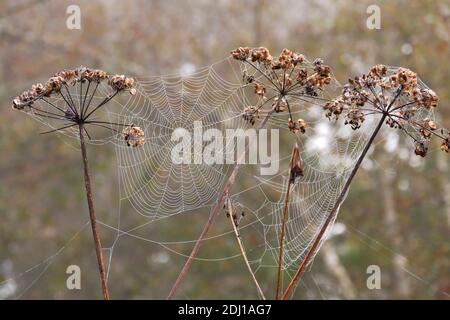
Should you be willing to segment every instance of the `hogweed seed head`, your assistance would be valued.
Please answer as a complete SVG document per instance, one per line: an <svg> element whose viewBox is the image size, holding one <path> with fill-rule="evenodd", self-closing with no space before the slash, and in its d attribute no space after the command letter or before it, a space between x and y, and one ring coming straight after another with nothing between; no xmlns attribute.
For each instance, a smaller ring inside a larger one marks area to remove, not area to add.
<svg viewBox="0 0 450 320"><path fill-rule="evenodd" d="M14 109L26 112L43 119L55 121L62 121L65 125L57 129L47 132L47 133L70 128L77 125L82 126L84 130L89 137L86 127L91 125L106 128L119 133L123 133L107 126L129 126L105 121L101 121L91 117L101 108L119 93L126 91L133 95L137 93L134 87L134 79L121 75L117 75L109 76L105 71L98 69L93 69L82 66L75 69L65 69L57 72L44 83L38 83L32 86L31 89L25 91L13 99L12 106ZM127 141L128 145L137 146L143 145L144 138L143 131L138 127L133 126L129 131ZM107 79L107 87L111 92L103 98L98 97L97 87ZM77 92L71 92L70 87L79 86ZM97 99L102 99L91 108L91 103ZM84 88L83 83L88 83Z"/></svg>
<svg viewBox="0 0 450 320"><path fill-rule="evenodd" d="M326 117L331 120L333 116L337 120L341 114L345 113L345 123L351 126L353 130L359 129L368 115L379 114L386 116L385 123L392 128L400 129L413 139L415 146L415 154L423 157L427 154L428 144L433 135L442 139L441 150L448 151L446 140L449 134L448 130L443 129L439 130L434 120L430 119L430 111L437 106L439 99L435 92L424 85L418 78L416 73L406 68L393 68L379 64L372 67L368 73L349 80L343 88L340 96L323 105Z"/></svg>
<svg viewBox="0 0 450 320"><path fill-rule="evenodd" d="M134 83L134 79L132 78L125 77L124 75L114 75L109 79L108 83L111 87L114 90L118 91L122 91L126 90L130 92L132 95L136 94L136 90L137 89L133 88Z"/></svg>
<svg viewBox="0 0 450 320"><path fill-rule="evenodd" d="M144 132L141 128L137 126L131 125L132 126L128 126L123 129L122 134L128 146L134 147L138 147L144 145L145 141L145 136Z"/></svg>
<svg viewBox="0 0 450 320"><path fill-rule="evenodd" d="M260 113L260 109L259 109L255 106L248 106L244 108L243 117L246 122L252 124L250 125L254 125L256 121L256 118L259 118Z"/></svg>
<svg viewBox="0 0 450 320"><path fill-rule="evenodd" d="M231 52L231 56L235 59L243 63L243 67L242 78L245 86L251 84L254 86L254 92L259 101L255 107L259 111L266 104L271 105L272 110L278 113L288 111L292 120L292 112L291 108L305 102L311 103L320 98L319 95L327 85L331 84L332 80L331 68L323 63L323 59L317 59L312 63L308 62L304 55L285 48L281 52L276 59L272 56L267 48L261 47L254 48L246 47L239 47ZM306 127L306 123L303 119L301 123L292 121L288 121L288 129L293 133L304 132ZM246 121L253 125L255 124L255 118L248 113L252 110L247 107L243 111L243 116ZM250 70L256 72L253 74L249 74L248 66Z"/></svg>

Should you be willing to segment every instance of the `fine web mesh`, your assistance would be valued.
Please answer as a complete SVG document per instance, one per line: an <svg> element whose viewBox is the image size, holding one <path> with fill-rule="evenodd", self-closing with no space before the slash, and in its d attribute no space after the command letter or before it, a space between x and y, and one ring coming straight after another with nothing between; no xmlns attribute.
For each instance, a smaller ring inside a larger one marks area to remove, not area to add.
<svg viewBox="0 0 450 320"><path fill-rule="evenodd" d="M251 103L254 94L246 89L242 82L242 73L251 71L245 66L229 58L216 64L187 75L174 75L154 77L136 77L138 93L125 106L122 113L112 117L122 119L122 123L132 123L144 129L147 143L140 149L130 150L119 140L115 142L118 166L121 184L121 201L130 202L137 213L149 219L144 224L158 223L162 219L183 214L192 214L202 209L207 213L217 200L233 166L225 164L174 164L171 160L171 151L176 143L170 140L175 128L183 127L193 134L194 121L201 121L204 130L212 128L225 132L229 128L247 129L252 127L242 119L242 109ZM278 234L288 174L288 167L292 146L295 140L299 144L305 172L292 191L289 207L289 217L285 242L284 269L296 266L308 247L336 201L350 172L367 140L367 133L373 129L376 119L368 119L361 131L353 132L350 127L327 121L320 106L323 101L310 101L295 99L290 101L293 117L306 119L309 126L305 134L293 134L287 128L287 114L274 114L267 123L267 128L279 130L280 148L279 170L275 175L265 176L260 174L260 165L244 165L231 192L232 201L245 213L240 219L239 227L242 237L249 240L247 246L252 263L257 271L262 266L275 267L279 247ZM170 243L168 239L147 238L160 243ZM191 243L194 239L176 241ZM137 225L132 231L140 229Z"/></svg>
<svg viewBox="0 0 450 320"><path fill-rule="evenodd" d="M115 248L125 238L135 240L142 244L158 244L173 253L186 256L178 245L192 246L196 239L182 234L146 234L147 227L168 223L177 223L176 219L199 213L204 214L203 224L220 194L233 166L229 164L208 164L204 163L174 164L171 158L171 151L177 142L170 140L175 129L184 128L189 132L194 133L194 123L201 121L203 130L214 129L224 133L227 129L247 129L252 127L242 119L243 107L256 103L253 91L242 83L242 73L252 74L257 78L261 76L243 64L229 58L187 74L177 74L153 77L143 76L135 77L137 94L133 96L126 94L110 101L111 105L104 108L97 118L122 125L135 124L145 131L146 143L140 148L127 147L120 132L116 131L96 135L91 132L93 137L89 142L97 144L112 143L115 147L120 188L120 207L131 205L136 216L124 225L125 218L120 208L116 223L98 222L105 228L117 232L111 247L106 245L104 250L108 252L108 275L114 267L114 259L120 259L120 255L114 255ZM309 125L305 134L294 134L287 129L287 113L275 114L267 121L267 129L279 129L280 156L278 162L279 170L275 175L265 176L260 174L261 165L245 164L240 171L235 184L230 193L231 199L243 216L239 215L239 232L247 249L252 268L256 273L263 268L276 268L279 249L279 235L283 204L289 173L289 163L294 142L298 143L305 173L293 187L289 201L283 261L283 268L289 274L295 270L334 205L348 177L378 120L378 116L367 117L360 130L354 131L348 126L344 126L342 118L336 122L325 119L321 100L305 100L301 98L290 100L293 118L304 118ZM234 258L240 255L238 251L232 256L218 252L216 256L196 259L207 261L220 261ZM205 242L232 235L231 225L229 230L206 237ZM109 94L107 86L100 86L94 98L99 101ZM51 119L31 113L34 117L52 128L58 127ZM417 119L432 118L432 112L421 112L416 114ZM63 131L66 136L77 137L76 128ZM405 128L412 136L421 137L415 128ZM53 98L53 104L64 106L63 98ZM255 127L262 121L267 111L260 116ZM35 266L48 266L46 261Z"/></svg>

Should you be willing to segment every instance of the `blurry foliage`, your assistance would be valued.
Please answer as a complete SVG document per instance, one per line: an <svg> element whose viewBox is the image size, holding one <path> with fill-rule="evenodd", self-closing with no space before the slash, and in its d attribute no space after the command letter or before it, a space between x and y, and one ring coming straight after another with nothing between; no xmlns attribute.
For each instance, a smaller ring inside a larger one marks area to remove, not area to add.
<svg viewBox="0 0 450 320"><path fill-rule="evenodd" d="M299 1L295 0L275 1L165 1L161 0L124 2L116 0L90 1L23 1L4 0L0 4L0 45L0 99L1 103L0 150L0 281L14 276L18 286L15 295L25 298L100 298L90 229L85 227L75 239L69 240L88 220L82 188L81 168L73 144L57 135L43 139L37 134L38 124L11 111L11 99L33 82L42 81L49 72L84 65L125 73L152 75L176 72L186 63L204 66L226 57L232 47L263 45L276 52L287 46L313 57L320 56L328 62L341 82L377 63L412 68L441 98L437 114L443 126L450 127L450 73L446 64L450 53L450 1L409 1ZM449 189L449 157L439 160L438 145L432 148L427 162L418 161L398 148L386 152L385 141L380 141L353 185L337 219L346 225L346 232L331 239L356 289L358 298L447 298L450 291L450 202L444 192ZM110 278L112 298L164 298L181 267L185 258L157 245L124 236L115 246ZM179 298L256 298L256 293L240 257L216 262L196 262L180 292ZM96 159L92 162L99 220L114 226L119 208L117 171L113 146L96 146ZM324 266L320 254L297 291L296 298L343 298L338 282ZM157 238L160 233L167 239L182 233L184 239L196 239L206 214L194 214L171 219L157 229L150 225L140 230L143 236ZM383 185L395 198L396 233L394 237L384 219L384 203L380 191L380 170L387 170L394 176L390 185ZM239 253L231 236L209 241L201 248L200 257L227 257ZM394 251L400 253L407 261L405 276L411 287L406 297L398 294ZM65 268L72 263L82 267L82 291L71 292L65 288ZM366 267L373 263L382 268L382 290L367 290L366 285ZM66 29L66 9L69 4L81 5L82 30ZM366 7L374 3L381 7L381 30L366 29ZM123 225L133 226L140 219L126 201L122 201L120 211ZM262 268L257 274L269 295L273 292L274 271ZM105 249L112 245L117 231L105 227L102 234ZM214 228L214 234L229 231L229 222L222 218ZM67 244L67 248L47 265L45 259ZM169 246L188 255L191 244ZM22 276L18 275L38 263L42 263ZM19 4L24 7L19 10L12 9Z"/></svg>

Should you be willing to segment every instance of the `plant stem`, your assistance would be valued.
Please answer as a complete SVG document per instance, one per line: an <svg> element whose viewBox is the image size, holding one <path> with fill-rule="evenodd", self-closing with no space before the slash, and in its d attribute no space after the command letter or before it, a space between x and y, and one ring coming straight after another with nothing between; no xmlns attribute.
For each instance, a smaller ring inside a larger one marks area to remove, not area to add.
<svg viewBox="0 0 450 320"><path fill-rule="evenodd" d="M278 262L277 276L276 289L275 300L279 300L280 291L281 285L281 274L282 264L284 249L285 227L288 215L288 209L289 197L292 183L290 177L288 180L287 190L285 196L282 218L280 237L280 246ZM292 163L292 158L291 161Z"/></svg>
<svg viewBox="0 0 450 320"><path fill-rule="evenodd" d="M95 212L92 193L88 163L87 152L84 137L84 131L83 124L79 124L80 143L83 161L84 175L86 194L88 205L90 217L90 221L94 240L97 259L101 282L102 286L103 298L105 300L109 300L109 296L108 283L107 283L101 244L97 225Z"/></svg>
<svg viewBox="0 0 450 320"><path fill-rule="evenodd" d="M320 243L329 225L334 219L337 213L340 206L344 200L348 191L349 187L369 149L383 124L387 114L385 113L381 118L370 138L358 159L339 196L336 201L334 206L328 215L325 221L316 237L308 250L306 255L297 270L295 274L281 298L283 301L290 297L298 283L305 269L313 255Z"/></svg>
<svg viewBox="0 0 450 320"><path fill-rule="evenodd" d="M235 215L230 198L228 198L228 211L231 223L242 255L246 265L255 284L259 293L263 300L266 300L265 296L261 288L251 267L249 262L239 233L237 229L237 228L233 215Z"/></svg>
<svg viewBox="0 0 450 320"><path fill-rule="evenodd" d="M247 144L245 149L243 153L239 157L234 167L230 176L225 184L223 189L216 203L212 209L209 217L204 227L191 252L188 259L179 274L172 288L167 297L167 299L172 299L179 287L182 280L183 280L199 250L209 230L223 206L226 198L228 196L229 192L235 181L238 173L241 167L241 163L249 149L249 144ZM270 110L262 122L257 129L258 131L265 126L270 117L273 113L276 107Z"/></svg>

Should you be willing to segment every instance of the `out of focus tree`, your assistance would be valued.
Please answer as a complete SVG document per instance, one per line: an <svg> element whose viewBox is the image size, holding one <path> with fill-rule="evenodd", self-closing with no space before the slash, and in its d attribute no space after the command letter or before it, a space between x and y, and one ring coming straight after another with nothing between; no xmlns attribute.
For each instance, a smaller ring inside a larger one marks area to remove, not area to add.
<svg viewBox="0 0 450 320"><path fill-rule="evenodd" d="M439 95L441 102L437 115L445 127L450 127L449 90L450 73L444 63L450 54L450 5L448 1L304 1L292 0L270 1L165 1L159 0L126 2L117 0L91 1L17 1L7 0L0 3L0 96L2 125L0 129L0 216L0 287L5 289L3 280L13 276L16 287L7 297L45 298L97 298L98 281L94 273L84 272L81 292L69 292L65 287L65 267L74 263L86 270L95 269L95 255L83 249L91 245L90 230L82 227L87 223L77 151L73 152L74 144L57 135L44 140L35 134L39 125L10 111L12 97L33 83L44 80L48 74L60 69L85 65L127 74L154 75L177 72L187 63L197 66L208 65L228 56L230 50L238 46L265 45L274 52L286 47L300 51L311 57L323 57L334 69L335 76L343 82L351 75L365 71L374 63L410 67ZM354 296L364 298L447 298L450 291L450 210L448 169L449 157L437 156L439 146L434 146L426 165L401 147L393 148L386 154L383 143L378 143L365 168L358 175L337 218L348 230L333 240L332 256L337 257L346 281L336 277L336 270L330 271L325 260L317 259L295 298L348 298ZM110 275L111 293L114 298L164 298L185 258L160 246L124 236L115 244L117 231L104 226L102 232L106 255L110 246L114 246ZM256 298L256 293L240 259L228 259L217 262L197 261L180 293L180 298ZM119 203L117 171L113 146L95 146L97 158L93 169L99 220L111 226L116 224ZM206 215L198 214L171 220L159 229L150 226L141 230L143 237L184 235L184 239L196 239ZM234 238L217 238L202 248L201 257L231 256L237 253ZM368 290L366 286L366 267L372 264L380 265L383 277L382 290ZM82 17L82 30L67 30L66 25L66 9L69 4L80 5ZM381 7L381 30L371 30L366 27L367 7L375 3ZM139 222L136 212L123 200L120 205L122 224L132 226ZM274 281L272 271L262 268L257 274L266 289L271 290ZM228 220L219 220L216 232L229 231ZM190 245L177 244L169 248L188 254ZM64 249L52 259L44 260L60 249Z"/></svg>

